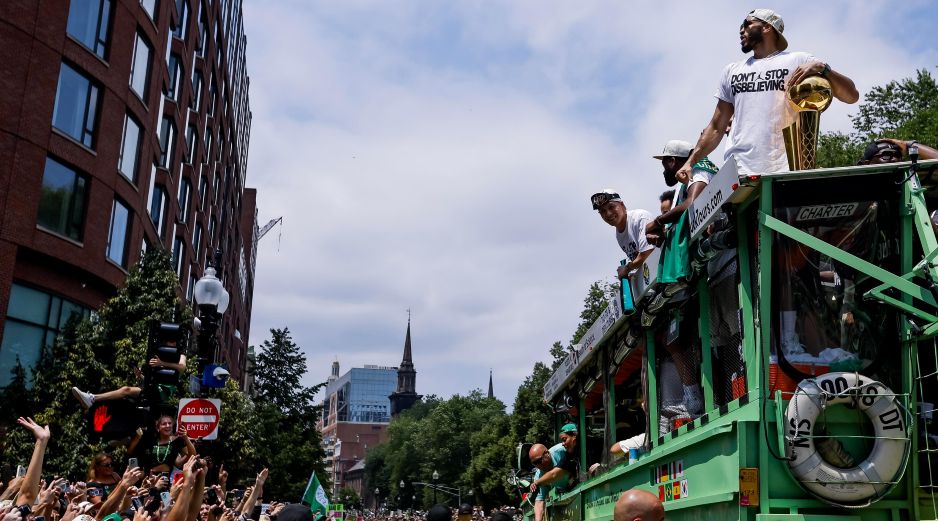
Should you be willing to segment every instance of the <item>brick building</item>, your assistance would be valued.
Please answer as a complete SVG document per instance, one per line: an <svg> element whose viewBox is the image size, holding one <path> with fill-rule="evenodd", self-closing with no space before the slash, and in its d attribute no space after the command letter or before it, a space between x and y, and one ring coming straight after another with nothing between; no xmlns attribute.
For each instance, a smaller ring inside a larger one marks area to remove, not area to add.
<svg viewBox="0 0 938 521"><path fill-rule="evenodd" d="M26 366L36 361L40 347L53 339L72 313L86 314L114 294L144 249L160 246L170 252L180 281L179 295L191 301L192 288L216 249L221 251L220 275L232 299L219 333L221 357L236 378L243 379L250 321L256 246L256 191L244 187L251 119L240 0L21 0L0 2L0 385L4 385L17 358Z"/></svg>

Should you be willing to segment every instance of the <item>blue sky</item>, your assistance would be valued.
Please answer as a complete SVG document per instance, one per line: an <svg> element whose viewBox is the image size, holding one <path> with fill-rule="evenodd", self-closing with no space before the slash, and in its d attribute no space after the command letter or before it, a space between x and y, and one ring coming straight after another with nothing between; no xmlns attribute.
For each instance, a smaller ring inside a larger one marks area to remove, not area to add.
<svg viewBox="0 0 938 521"><path fill-rule="evenodd" d="M569 2L513 1L404 2L253 0L244 3L253 122L247 184L258 188L259 220L284 216L281 242L274 230L259 245L251 342L259 346L269 328L288 326L309 358L309 384L326 379L332 359L338 358L344 370L366 364L395 365L400 362L408 309L413 308L413 346L419 392L446 396L484 387L493 367L496 395L510 405L519 384L555 340L569 341L591 281L611 278L621 256L611 230L589 209L588 195L607 186L619 189L630 207L654 208L662 186L659 163L651 158L669 138L693 141L712 113L719 72L727 63L740 59L737 28L750 7L728 2ZM808 50L855 80L862 96L873 86L938 66L938 44L932 36L938 13L929 2L814 2L778 2L792 50ZM822 130L848 130L856 106L834 105L822 118ZM722 164L722 146L710 157Z"/></svg>

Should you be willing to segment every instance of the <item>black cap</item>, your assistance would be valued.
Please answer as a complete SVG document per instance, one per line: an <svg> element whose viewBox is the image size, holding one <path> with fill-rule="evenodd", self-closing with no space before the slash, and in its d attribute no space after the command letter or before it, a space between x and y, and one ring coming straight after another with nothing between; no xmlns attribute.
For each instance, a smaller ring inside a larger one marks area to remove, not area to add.
<svg viewBox="0 0 938 521"><path fill-rule="evenodd" d="M473 506L468 503L463 503L458 507L457 515L469 515L473 514Z"/></svg>
<svg viewBox="0 0 938 521"><path fill-rule="evenodd" d="M430 508L427 514L426 519L428 521L451 521L451 509L446 506L438 504Z"/></svg>
<svg viewBox="0 0 938 521"><path fill-rule="evenodd" d="M889 142L880 141L878 142L870 142L865 149L861 161L866 162L870 161L884 150L893 150L898 157L901 158L901 149L894 144Z"/></svg>
<svg viewBox="0 0 938 521"><path fill-rule="evenodd" d="M278 521L313 521L314 517L312 511L309 506L301 504L294 503L285 506L279 513L277 517Z"/></svg>
<svg viewBox="0 0 938 521"><path fill-rule="evenodd" d="M490 521L512 521L512 516L504 511L495 511L490 517Z"/></svg>

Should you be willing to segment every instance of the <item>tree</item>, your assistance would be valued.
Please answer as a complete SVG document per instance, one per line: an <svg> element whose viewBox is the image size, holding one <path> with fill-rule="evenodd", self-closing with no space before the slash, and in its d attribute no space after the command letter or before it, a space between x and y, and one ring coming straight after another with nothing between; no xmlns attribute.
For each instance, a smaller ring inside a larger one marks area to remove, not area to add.
<svg viewBox="0 0 938 521"><path fill-rule="evenodd" d="M611 284L607 281L599 280L592 283L584 300L584 307L580 314L581 321L574 333L571 340L571 344L577 344L589 328L608 306L608 300L618 294L619 288L619 282Z"/></svg>
<svg viewBox="0 0 938 521"><path fill-rule="evenodd" d="M527 376L519 388L514 403L510 424L511 436L514 441L520 443L547 443L552 437L552 422L553 412L549 404L544 401L543 394L544 386L552 373L542 362L536 362L531 374Z"/></svg>
<svg viewBox="0 0 938 521"><path fill-rule="evenodd" d="M322 447L321 436L315 425L321 409L314 404L314 396L325 383L306 388L301 382L307 372L306 357L293 341L288 328L270 330L271 338L262 342L263 350L257 355L254 369L256 393L252 420L254 425L256 439L264 440L256 444L257 466L267 466L270 470L270 479L266 488L271 497L294 499L301 496L310 474L315 471L324 487L328 489L329 481L324 462L325 453Z"/></svg>
<svg viewBox="0 0 938 521"><path fill-rule="evenodd" d="M26 411L42 424L49 423L52 434L44 467L50 475L83 477L92 456L105 447L90 443L85 434L87 430L83 411L69 393L72 386L96 391L134 384L133 369L144 363L150 324L152 320L173 321L189 326L193 314L177 297L178 278L165 251L154 248L147 251L130 271L119 291L93 315L83 319L73 314L59 337L42 351L38 364L32 370L32 387L28 388L22 378L14 378L14 384L5 388L4 393L17 393L31 410ZM10 432L0 455L0 460L11 466L27 461L34 442L29 434L14 428ZM10 421L17 416L5 416L1 420ZM188 383L182 378L183 391Z"/></svg>
<svg viewBox="0 0 938 521"><path fill-rule="evenodd" d="M339 490L336 502L343 504L347 508L355 508L360 509L362 508L361 499L356 490L350 487L344 487Z"/></svg>
<svg viewBox="0 0 938 521"><path fill-rule="evenodd" d="M867 144L878 138L889 137L904 140L914 139L933 146L938 145L938 83L926 69L916 71L915 78L908 78L872 88L859 106L859 113L851 118L854 130L850 134L834 133L823 133L820 137L818 147L818 165L824 167L847 166L856 164Z"/></svg>

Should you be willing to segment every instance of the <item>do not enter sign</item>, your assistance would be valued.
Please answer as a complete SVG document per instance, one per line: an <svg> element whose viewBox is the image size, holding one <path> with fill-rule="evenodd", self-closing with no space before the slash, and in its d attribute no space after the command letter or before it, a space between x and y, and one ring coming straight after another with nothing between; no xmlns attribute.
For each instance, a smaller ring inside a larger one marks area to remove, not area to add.
<svg viewBox="0 0 938 521"><path fill-rule="evenodd" d="M177 420L178 425L185 428L188 436L194 439L215 440L218 436L218 426L220 418L220 411L221 401L217 399L180 398Z"/></svg>

